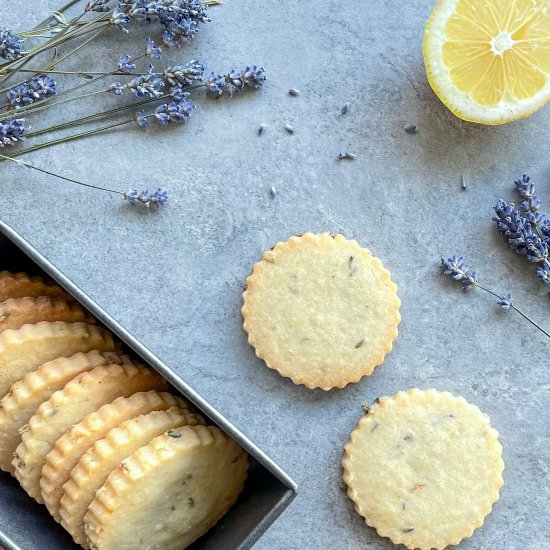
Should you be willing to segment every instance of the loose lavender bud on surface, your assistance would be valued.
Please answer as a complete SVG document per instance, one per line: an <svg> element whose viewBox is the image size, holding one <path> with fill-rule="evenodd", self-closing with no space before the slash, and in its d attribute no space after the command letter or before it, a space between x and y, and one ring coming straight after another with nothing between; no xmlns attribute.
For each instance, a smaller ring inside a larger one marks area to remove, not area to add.
<svg viewBox="0 0 550 550"><path fill-rule="evenodd" d="M22 47L24 40L7 28L3 27L0 30L0 57L8 61L12 61L17 59L26 55L27 52L24 51Z"/></svg>
<svg viewBox="0 0 550 550"><path fill-rule="evenodd" d="M468 186L468 185L464 176L463 174L461 177L461 186L462 190L466 190Z"/></svg>
<svg viewBox="0 0 550 550"><path fill-rule="evenodd" d="M507 294L507 295L500 298L497 302L504 310L509 310L509 309L514 307L514 300L512 295L511 294Z"/></svg>
<svg viewBox="0 0 550 550"><path fill-rule="evenodd" d="M127 54L122 57L118 63L118 70L126 73L130 73L136 68L135 64L131 63L131 59L130 55Z"/></svg>
<svg viewBox="0 0 550 550"><path fill-rule="evenodd" d="M25 126L26 119L22 118L18 119L14 118L0 120L0 148L11 146L20 141L26 141L24 134L27 129Z"/></svg>
<svg viewBox="0 0 550 550"><path fill-rule="evenodd" d="M417 128L416 125L413 125L412 124L405 126L404 129L405 132L410 134L414 134L417 132Z"/></svg>
<svg viewBox="0 0 550 550"><path fill-rule="evenodd" d="M295 97L300 95L300 91L299 90L295 88L292 88L288 90L288 94Z"/></svg>
<svg viewBox="0 0 550 550"><path fill-rule="evenodd" d="M346 103L342 106L340 113L341 112L342 116L343 115L347 114L349 109L349 105L350 104Z"/></svg>
<svg viewBox="0 0 550 550"><path fill-rule="evenodd" d="M267 127L268 126L264 123L262 123L259 127L257 132L260 137L265 131Z"/></svg>
<svg viewBox="0 0 550 550"><path fill-rule="evenodd" d="M276 190L275 186L272 186L270 190L270 194L272 198L275 198L277 194L277 188Z"/></svg>
<svg viewBox="0 0 550 550"><path fill-rule="evenodd" d="M155 47L155 43L154 42L151 38L147 38L146 45L145 54L147 57L151 57L157 59L161 59L161 48L157 47Z"/></svg>
<svg viewBox="0 0 550 550"><path fill-rule="evenodd" d="M467 264L462 256L452 256L446 260L441 258L441 266L443 269L443 275L452 277L455 280L461 282L464 292L473 289L477 284L477 276L475 272L471 271L471 266Z"/></svg>
<svg viewBox="0 0 550 550"><path fill-rule="evenodd" d="M193 60L184 65L174 65L167 67L164 71L164 75L170 84L174 86L179 84L186 86L193 84L193 83L202 81L204 74L204 67L198 60Z"/></svg>
<svg viewBox="0 0 550 550"><path fill-rule="evenodd" d="M290 134L294 134L294 131L295 133L294 127L289 124L285 124L284 127L285 130Z"/></svg>
<svg viewBox="0 0 550 550"><path fill-rule="evenodd" d="M168 202L168 195L167 191L159 187L154 193L150 193L146 190L139 192L136 190L129 190L123 194L125 199L132 205L141 204L147 208L158 208L164 205Z"/></svg>
<svg viewBox="0 0 550 550"><path fill-rule="evenodd" d="M344 153L339 153L339 154L337 158L339 160L353 160L357 157L356 156L354 153L346 152L342 152Z"/></svg>

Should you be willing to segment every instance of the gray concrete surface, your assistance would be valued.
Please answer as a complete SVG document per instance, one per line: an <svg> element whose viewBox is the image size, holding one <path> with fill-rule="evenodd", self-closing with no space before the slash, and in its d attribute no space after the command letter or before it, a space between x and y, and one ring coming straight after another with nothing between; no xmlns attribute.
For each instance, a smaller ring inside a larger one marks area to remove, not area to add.
<svg viewBox="0 0 550 550"><path fill-rule="evenodd" d="M483 527L460 546L469 550L534 550L550 548L550 457L548 341L513 312L506 314L480 291L466 296L437 273L441 255L465 254L478 269L482 281L499 292L512 291L521 305L548 328L549 299L526 262L506 249L491 223L492 207L499 197L513 198L512 181L526 170L534 176L550 211L550 170L547 153L550 106L524 121L490 129L456 120L435 97L426 81L421 54L422 34L432 1L285 0L266 2L226 0L224 5L211 10L213 23L203 28L192 47L170 52L165 59L200 59L214 70L254 63L264 64L270 78L264 90L231 100L209 101L199 95L197 111L187 127L117 131L34 154L27 159L73 177L122 189L142 184L168 187L172 204L152 216L131 209L116 197L77 187L1 164L0 215L286 469L301 485L301 495L258 544L257 549L340 548L388 550L393 546L366 527L341 489L340 459L344 442L360 417L362 402L412 387L433 387L463 395L486 411L501 434L506 467L501 498ZM243 281L263 250L281 239L303 231L340 231L371 248L390 270L400 289L402 322L394 351L369 379L329 394L297 387L263 366L246 343L239 313ZM124 51L141 51L140 32L125 37L112 32L85 53L79 67L110 67ZM59 4L56 0L35 0L32 4L2 0L0 21L20 30ZM354 162L338 162L334 159L341 150L358 154ZM404 124L417 124L417 135L403 133ZM71 116L82 107L60 110L58 118ZM255 132L262 121L270 126L260 139ZM303 92L297 99L286 95L290 86ZM286 122L297 128L293 136L282 130ZM460 189L461 174L470 182L467 191ZM342 117L338 110L349 101L349 113ZM268 194L272 184L279 190L275 199Z"/></svg>

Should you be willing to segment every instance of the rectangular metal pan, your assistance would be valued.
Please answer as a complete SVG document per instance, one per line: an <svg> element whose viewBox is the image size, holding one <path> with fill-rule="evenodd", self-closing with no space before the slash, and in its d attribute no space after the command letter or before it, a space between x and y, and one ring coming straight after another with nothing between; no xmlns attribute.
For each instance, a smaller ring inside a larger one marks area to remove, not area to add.
<svg viewBox="0 0 550 550"><path fill-rule="evenodd" d="M0 221L0 269L14 272L23 271L35 275L47 275L68 291L81 305L87 309L140 359L163 375L183 396L194 404L199 411L238 442L251 456L250 473L243 492L235 506L209 533L192 545L193 550L245 550L251 548L296 496L298 486L285 472L211 406L172 370L149 351L18 234L4 223ZM66 533L49 515L45 507L39 505L23 491L9 474L0 471L0 544L7 550L70 550L79 548Z"/></svg>

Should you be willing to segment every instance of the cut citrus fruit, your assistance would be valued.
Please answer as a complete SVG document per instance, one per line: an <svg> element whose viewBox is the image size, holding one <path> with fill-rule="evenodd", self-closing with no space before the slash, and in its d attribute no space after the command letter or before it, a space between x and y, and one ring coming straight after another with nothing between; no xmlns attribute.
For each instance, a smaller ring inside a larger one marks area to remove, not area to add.
<svg viewBox="0 0 550 550"><path fill-rule="evenodd" d="M528 116L550 100L550 0L439 0L427 24L424 37L424 58L429 82L435 92L444 104L456 115L465 120L492 125L500 124Z"/></svg>

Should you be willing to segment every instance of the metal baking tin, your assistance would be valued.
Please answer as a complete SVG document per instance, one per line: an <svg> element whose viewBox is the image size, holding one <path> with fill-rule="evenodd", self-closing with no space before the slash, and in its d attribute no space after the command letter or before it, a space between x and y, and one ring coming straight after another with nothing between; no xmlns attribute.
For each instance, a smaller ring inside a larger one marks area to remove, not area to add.
<svg viewBox="0 0 550 550"><path fill-rule="evenodd" d="M139 357L165 377L184 397L190 401L206 416L240 444L251 456L251 469L243 493L234 507L208 534L192 545L192 549L219 550L250 549L297 495L297 485L284 471L210 405L170 368L163 363L85 294L22 237L7 225L0 221L0 270L23 271L33 274L45 273L63 287ZM44 506L39 505L24 492L9 474L0 471L0 544L7 550L68 550L80 548L51 517Z"/></svg>

